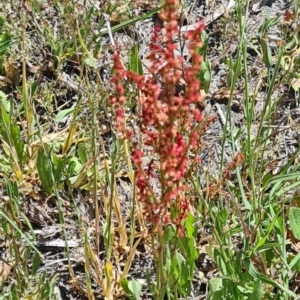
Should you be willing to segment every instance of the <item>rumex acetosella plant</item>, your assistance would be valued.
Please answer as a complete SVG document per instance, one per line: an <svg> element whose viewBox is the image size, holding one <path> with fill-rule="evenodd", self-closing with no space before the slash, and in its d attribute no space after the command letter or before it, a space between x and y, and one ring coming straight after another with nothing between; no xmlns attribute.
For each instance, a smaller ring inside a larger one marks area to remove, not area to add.
<svg viewBox="0 0 300 300"><path fill-rule="evenodd" d="M163 299L164 293L168 293L168 283L171 277L167 265L168 256L173 263L172 256L176 253L177 241L186 235L185 228L185 221L193 207L193 199L191 195L189 179L192 167L199 164L198 154L201 149L201 138L212 119L205 120L199 107L201 101L200 84L198 79L202 58L197 52L202 45L201 34L205 26L201 20L192 30L187 32L182 36L177 21L178 16L175 5L176 0L166 0L159 17L164 21L164 26L154 25L150 46L149 63L149 75L140 75L127 70L123 67L118 49L114 57L114 69L115 73L112 79L115 85L116 94L110 98L116 114L115 127L123 139L127 139L131 143L132 159L135 169L137 197L142 205L146 223L155 242L157 250L153 252L156 265L156 287L153 291L155 299ZM138 103L138 123L141 139L137 139L132 129L127 128L125 115L126 97L126 90L124 84L124 79L135 85L139 92ZM179 36L181 41L186 43L191 58L190 62L186 62L182 55L176 54ZM174 229L173 239L165 238L166 232L169 232L169 227ZM179 278L173 279L172 289L180 282ZM182 91L178 90L178 86L183 86Z"/></svg>

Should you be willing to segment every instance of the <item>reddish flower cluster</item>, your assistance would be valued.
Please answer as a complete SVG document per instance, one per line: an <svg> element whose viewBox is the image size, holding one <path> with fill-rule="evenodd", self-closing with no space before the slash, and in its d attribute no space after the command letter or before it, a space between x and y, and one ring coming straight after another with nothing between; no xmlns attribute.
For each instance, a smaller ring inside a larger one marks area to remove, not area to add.
<svg viewBox="0 0 300 300"><path fill-rule="evenodd" d="M226 192L224 186L227 180L229 180L231 175L235 170L238 167L242 164L244 160L244 156L239 151L233 159L226 167L223 171L222 173L222 177L220 179L214 180L210 182L207 188L203 189L203 192L206 193L208 198L212 200L213 200L217 199L219 195L224 195L222 196L230 197L230 195Z"/></svg>
<svg viewBox="0 0 300 300"><path fill-rule="evenodd" d="M155 25L151 41L149 59L151 63L150 68L151 75L141 76L132 72L125 70L121 63L119 52L114 56L115 74L113 81L116 86L116 94L111 100L116 112L116 129L122 132L123 137L131 138L132 133L125 131L125 124L123 107L125 102L125 91L122 80L125 78L135 84L140 92L139 107L140 105L139 127L143 137L143 145L133 145L132 160L136 167L136 183L139 199L143 202L146 216L156 231L171 223L175 224L182 235L182 222L190 208L190 200L186 194L187 171L191 163L189 155L190 151L196 151L200 144L201 132L197 127L203 118L202 113L197 107L201 100L199 79L197 79L202 59L197 50L202 44L200 35L204 28L204 22L199 22L194 30L187 32L184 38L191 56L191 65L187 67L182 56L175 54L177 46L175 41L180 34L177 22L177 14L174 0L166 0L165 6L160 16L165 22L163 28ZM184 89L178 93L177 87L184 84ZM150 162L145 163L145 157L150 158Z"/></svg>
<svg viewBox="0 0 300 300"><path fill-rule="evenodd" d="M237 167L241 165L244 160L244 158L243 154L239 152L239 154L238 152L234 158L233 157L232 163L231 161L223 171L223 180L229 179L231 174Z"/></svg>

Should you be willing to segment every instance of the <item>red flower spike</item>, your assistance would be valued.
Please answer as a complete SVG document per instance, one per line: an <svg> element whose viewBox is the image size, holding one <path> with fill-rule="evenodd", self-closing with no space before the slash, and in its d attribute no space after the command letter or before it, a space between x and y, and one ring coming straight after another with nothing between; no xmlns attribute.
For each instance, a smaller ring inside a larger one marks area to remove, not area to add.
<svg viewBox="0 0 300 300"><path fill-rule="evenodd" d="M143 204L144 214L148 222L152 224L152 232L161 232L167 225L174 224L177 228L180 236L185 233L182 224L190 209L191 198L186 196L188 188L186 184L188 180L187 176L189 168L199 162L199 158L195 156L189 156L190 151L196 151L201 146L201 137L211 121L198 125L203 119L202 112L196 108L192 110L201 100L200 85L197 76L201 66L202 58L197 52L197 47L202 46L201 33L204 29L204 22L200 21L185 36L192 60L191 66L184 66L184 57L175 55L177 46L176 39L180 33L177 20L178 16L175 8L176 0L166 0L165 5L159 15L164 22L163 28L159 23L154 25L148 58L150 62L149 69L152 75L142 76L125 70L121 62L119 51L114 56L115 74L112 80L116 87L116 94L111 99L111 103L115 107L116 117L116 130L124 130L120 124L124 124L125 116L123 106L126 102L123 79L125 78L139 89L139 104L140 108L139 121L139 129L143 137L144 152L135 144L133 144L132 155L132 161L136 168L136 184L138 197ZM134 134L127 131L122 135L129 139ZM177 88L184 81L184 89L178 93ZM149 158L147 163L144 156Z"/></svg>

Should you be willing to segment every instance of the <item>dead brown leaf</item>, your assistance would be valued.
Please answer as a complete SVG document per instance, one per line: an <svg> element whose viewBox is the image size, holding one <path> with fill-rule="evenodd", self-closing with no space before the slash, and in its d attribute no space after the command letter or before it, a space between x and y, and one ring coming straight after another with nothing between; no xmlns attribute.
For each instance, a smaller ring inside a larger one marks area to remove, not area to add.
<svg viewBox="0 0 300 300"><path fill-rule="evenodd" d="M0 286L1 286L5 283L9 276L11 272L11 267L3 261L0 261Z"/></svg>
<svg viewBox="0 0 300 300"><path fill-rule="evenodd" d="M17 68L14 64L12 58L9 58L5 57L4 62L4 68L6 76L10 79L14 87L20 86L19 85L19 80L20 76L19 72Z"/></svg>
<svg viewBox="0 0 300 300"><path fill-rule="evenodd" d="M290 22L293 18L293 14L288 10L286 10L284 14L284 21L286 22Z"/></svg>

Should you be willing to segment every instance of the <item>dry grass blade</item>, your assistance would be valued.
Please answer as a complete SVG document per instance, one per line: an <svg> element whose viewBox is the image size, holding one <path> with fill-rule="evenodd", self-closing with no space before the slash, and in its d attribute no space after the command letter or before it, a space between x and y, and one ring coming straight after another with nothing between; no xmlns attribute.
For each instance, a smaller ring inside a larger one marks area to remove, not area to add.
<svg viewBox="0 0 300 300"><path fill-rule="evenodd" d="M67 153L69 150L76 136L76 133L77 125L74 121L70 126L68 134L66 139L63 145L62 150L63 154Z"/></svg>
<svg viewBox="0 0 300 300"><path fill-rule="evenodd" d="M144 236L140 236L137 240L133 246L130 250L128 258L123 271L122 274L122 278L127 278L131 265L132 262L136 253L137 246L139 245L143 237Z"/></svg>
<svg viewBox="0 0 300 300"><path fill-rule="evenodd" d="M118 231L120 236L119 245L120 247L124 249L128 244L128 240L126 228L126 223L123 219L121 213L120 199L119 199L117 186L115 184L114 201L114 212L118 225L116 229L116 231Z"/></svg>

